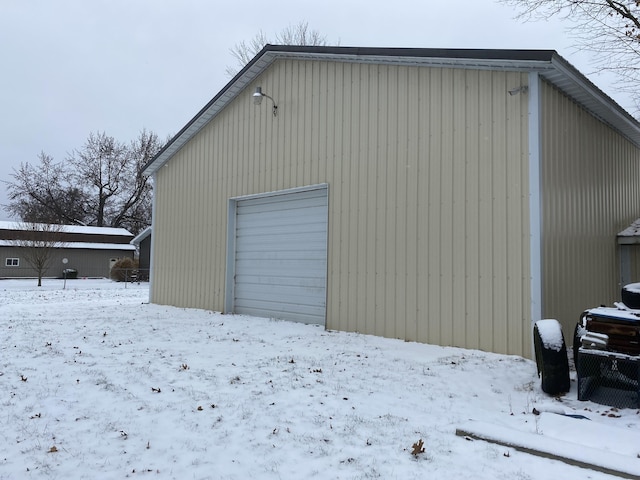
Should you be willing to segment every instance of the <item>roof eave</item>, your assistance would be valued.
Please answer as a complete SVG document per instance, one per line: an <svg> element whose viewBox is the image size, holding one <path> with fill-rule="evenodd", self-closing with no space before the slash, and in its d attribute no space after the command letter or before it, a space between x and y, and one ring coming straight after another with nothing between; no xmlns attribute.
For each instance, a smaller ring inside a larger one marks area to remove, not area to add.
<svg viewBox="0 0 640 480"><path fill-rule="evenodd" d="M553 69L544 72L542 76L581 105L597 118L624 136L636 146L640 148L640 125L638 121L609 96L600 89L561 56L555 55L552 61Z"/></svg>
<svg viewBox="0 0 640 480"><path fill-rule="evenodd" d="M150 175L154 173L159 169L179 150L210 121L252 81L275 60L275 55L268 55L267 46L257 55L237 74L223 88L220 92L197 113L147 164L143 169L143 173Z"/></svg>
<svg viewBox="0 0 640 480"><path fill-rule="evenodd" d="M152 231L152 228L153 227L149 226L144 229L136 236L129 243L137 246L146 238L151 235Z"/></svg>

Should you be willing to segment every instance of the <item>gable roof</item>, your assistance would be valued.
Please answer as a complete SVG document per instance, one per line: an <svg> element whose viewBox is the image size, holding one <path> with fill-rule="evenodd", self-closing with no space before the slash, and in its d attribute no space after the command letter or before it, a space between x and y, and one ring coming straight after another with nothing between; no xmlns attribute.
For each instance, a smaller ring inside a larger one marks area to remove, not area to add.
<svg viewBox="0 0 640 480"><path fill-rule="evenodd" d="M182 128L144 168L145 174L153 174L160 168L185 144L203 128L228 104L277 59L292 58L296 59L438 67L538 72L540 76L558 88L602 121L610 126L640 148L640 123L554 50L514 50L391 48L309 46L266 45L227 85Z"/></svg>

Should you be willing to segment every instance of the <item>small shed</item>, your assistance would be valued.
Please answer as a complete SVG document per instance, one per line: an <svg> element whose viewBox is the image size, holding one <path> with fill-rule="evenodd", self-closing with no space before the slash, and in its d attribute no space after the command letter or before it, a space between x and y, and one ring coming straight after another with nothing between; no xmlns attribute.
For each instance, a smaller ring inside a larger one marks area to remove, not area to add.
<svg viewBox="0 0 640 480"><path fill-rule="evenodd" d="M79 277L109 277L111 267L118 259L126 257L134 258L135 246L130 243L133 237L129 231L123 228L63 225L56 236L57 241L52 250L49 267L44 273L44 277L57 278L63 276L63 269L75 269ZM28 235L33 235L35 231L26 229L27 224L20 222L0 221L0 278L30 278L36 276L36 272L26 259L25 254L25 247L22 241Z"/></svg>

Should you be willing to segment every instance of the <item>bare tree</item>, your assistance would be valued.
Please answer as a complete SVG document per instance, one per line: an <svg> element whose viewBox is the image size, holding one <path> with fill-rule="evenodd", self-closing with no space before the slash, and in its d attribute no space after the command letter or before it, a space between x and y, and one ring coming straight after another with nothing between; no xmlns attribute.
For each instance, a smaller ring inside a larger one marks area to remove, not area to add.
<svg viewBox="0 0 640 480"><path fill-rule="evenodd" d="M128 147L129 161L127 165L127 186L114 204L114 210L111 223L115 226L121 226L136 234L150 225L152 209L152 185L150 179L142 173L145 166L158 152L163 145L155 133L143 130L140 134Z"/></svg>
<svg viewBox="0 0 640 480"><path fill-rule="evenodd" d="M86 190L93 192L94 201L88 205L88 209L94 220L95 225L100 227L105 226L105 212L111 199L118 194L127 180L127 165L128 161L126 147L111 137L99 132L95 134L91 133L84 146L80 149L75 149L67 161L73 168L70 174L73 182L78 185L83 185Z"/></svg>
<svg viewBox="0 0 640 480"><path fill-rule="evenodd" d="M241 41L229 50L237 62L235 67L228 66L225 71L231 78L235 75L265 46L269 43L273 43L285 45L297 45L320 46L328 45L327 37L318 31L310 29L307 21L302 21L295 25L290 25L278 33L275 34L274 41L270 41L267 35L261 30L250 41Z"/></svg>
<svg viewBox="0 0 640 480"><path fill-rule="evenodd" d="M295 25L290 25L284 29L279 33L276 34L276 43L284 45L301 45L318 46L327 45L327 38L318 31L309 29L308 22L301 22Z"/></svg>
<svg viewBox="0 0 640 480"><path fill-rule="evenodd" d="M570 22L569 30L576 40L578 48L596 53L594 65L599 70L610 70L619 75L621 88L633 94L637 104L639 98L637 92L640 79L640 1L592 0L500 0L506 4L518 8L521 12L517 17L526 20L545 20L557 16Z"/></svg>
<svg viewBox="0 0 640 480"><path fill-rule="evenodd" d="M51 265L54 250L64 247L64 243L62 240L62 235L64 231L64 226L59 224L50 224L40 223L24 222L19 224L18 238L12 241L13 245L19 247L22 255L26 262L36 271L38 282L38 287L42 286L42 278Z"/></svg>
<svg viewBox="0 0 640 480"><path fill-rule="evenodd" d="M23 162L13 174L14 182L7 182L7 191L10 202L5 209L13 216L17 217L26 222L45 223L77 223L85 218L85 206L86 200L82 191L70 186L69 174L62 164L54 163L53 158L41 151L39 158L40 163L36 166Z"/></svg>
<svg viewBox="0 0 640 480"><path fill-rule="evenodd" d="M14 182L6 182L10 202L6 208L12 215L26 222L59 223L117 227L126 228L135 234L150 225L152 187L150 179L142 174L142 169L163 146L155 133L144 130L128 146L103 133L91 133L84 146L72 152L66 162L55 163L51 157L41 152L39 157L40 163L36 166L24 162L13 174Z"/></svg>

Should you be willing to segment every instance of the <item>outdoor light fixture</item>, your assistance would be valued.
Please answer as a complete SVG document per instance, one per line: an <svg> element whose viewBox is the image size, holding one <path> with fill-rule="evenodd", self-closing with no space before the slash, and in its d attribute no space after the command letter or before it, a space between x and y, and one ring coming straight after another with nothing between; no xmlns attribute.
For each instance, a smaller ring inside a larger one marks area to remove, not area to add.
<svg viewBox="0 0 640 480"><path fill-rule="evenodd" d="M513 96L521 93L523 94L527 93L529 88L527 85L524 85L519 87L511 89L508 92L510 96Z"/></svg>
<svg viewBox="0 0 640 480"><path fill-rule="evenodd" d="M277 117L277 110L278 108L276 104L274 99L270 96L262 92L261 86L257 86L255 90L252 96L253 96L254 105L260 105L262 102L262 98L265 97L269 99L273 102L273 109L272 109L274 118L276 115Z"/></svg>

